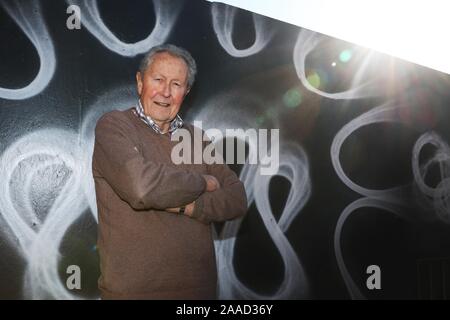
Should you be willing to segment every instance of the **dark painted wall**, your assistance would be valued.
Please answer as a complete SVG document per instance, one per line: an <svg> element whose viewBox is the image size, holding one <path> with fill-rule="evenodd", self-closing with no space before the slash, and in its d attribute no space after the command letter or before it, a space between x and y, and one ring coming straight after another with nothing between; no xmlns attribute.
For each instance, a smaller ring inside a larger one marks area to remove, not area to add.
<svg viewBox="0 0 450 320"><path fill-rule="evenodd" d="M365 298L372 299L448 297L450 276L449 194L449 76L290 25L229 7L202 1L72 1L81 8L81 30L66 28L68 1L0 1L0 62L0 298L97 298L98 259L96 249L96 212L90 166L95 121L106 111L131 107L136 101L134 77L142 53L159 42L170 42L187 48L199 63L198 79L181 110L187 121L203 120L203 128L280 128L280 170L277 176L260 176L253 165L231 165L245 183L250 203L246 219L217 226L217 249L221 298ZM81 290L67 290L67 267L76 264L81 268ZM377 264L381 270L381 290L368 290L366 268Z"/></svg>

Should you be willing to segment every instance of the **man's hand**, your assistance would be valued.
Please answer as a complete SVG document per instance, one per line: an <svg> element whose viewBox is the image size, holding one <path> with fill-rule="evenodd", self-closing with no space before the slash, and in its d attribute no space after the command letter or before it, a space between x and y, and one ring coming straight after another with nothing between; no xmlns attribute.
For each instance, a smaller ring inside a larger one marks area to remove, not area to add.
<svg viewBox="0 0 450 320"><path fill-rule="evenodd" d="M191 217L193 214L195 206L195 201L191 203L190 203L185 206L185 210L184 215ZM180 207L175 207L177 208L166 208L165 211L172 213L179 214L180 212Z"/></svg>
<svg viewBox="0 0 450 320"><path fill-rule="evenodd" d="M219 182L214 176L210 175L203 175L204 178L206 182L206 192L212 192L220 188L221 187Z"/></svg>
<svg viewBox="0 0 450 320"><path fill-rule="evenodd" d="M214 176L210 175L203 175L204 180L205 178L206 184L206 192L212 192L221 188L220 183ZM195 201L191 203L190 203L185 206L185 210L184 215L191 217L194 211L195 205ZM172 213L176 213L176 214L180 212L180 207L175 207L177 208L166 208L165 211Z"/></svg>

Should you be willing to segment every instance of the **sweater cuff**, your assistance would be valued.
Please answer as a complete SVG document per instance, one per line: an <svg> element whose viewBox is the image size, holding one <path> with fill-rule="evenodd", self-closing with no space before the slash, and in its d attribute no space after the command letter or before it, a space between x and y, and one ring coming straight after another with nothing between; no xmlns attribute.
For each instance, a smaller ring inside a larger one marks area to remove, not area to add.
<svg viewBox="0 0 450 320"><path fill-rule="evenodd" d="M203 195L206 191L207 185L205 178L204 179L203 174L198 174L200 178L202 186L201 188L201 192L200 192L199 196Z"/></svg>
<svg viewBox="0 0 450 320"><path fill-rule="evenodd" d="M196 200L195 201L194 209L192 214L192 218L197 219L197 220L206 224L209 224L210 222L203 213L204 211L205 202L205 198L207 195L208 194L204 193Z"/></svg>

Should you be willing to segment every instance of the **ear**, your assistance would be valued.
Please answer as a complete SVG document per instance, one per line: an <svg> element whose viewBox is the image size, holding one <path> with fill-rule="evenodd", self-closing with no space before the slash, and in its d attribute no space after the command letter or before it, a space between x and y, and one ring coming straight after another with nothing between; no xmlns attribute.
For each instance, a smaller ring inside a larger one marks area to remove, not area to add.
<svg viewBox="0 0 450 320"><path fill-rule="evenodd" d="M143 83L141 74L142 73L138 72L137 71L136 76L137 89L139 96L140 96L142 92Z"/></svg>

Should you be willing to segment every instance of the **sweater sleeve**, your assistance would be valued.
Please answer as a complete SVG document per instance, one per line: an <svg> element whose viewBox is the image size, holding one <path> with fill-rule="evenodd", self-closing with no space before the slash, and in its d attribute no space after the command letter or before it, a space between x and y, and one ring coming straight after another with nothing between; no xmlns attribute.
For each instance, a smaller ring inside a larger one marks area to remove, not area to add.
<svg viewBox="0 0 450 320"><path fill-rule="evenodd" d="M212 164L208 166L208 173L217 178L221 185L221 188L213 192L204 192L195 202L194 211L192 217L204 223L216 222L220 222L244 216L247 211L247 199L244 186L235 173L225 164Z"/></svg>
<svg viewBox="0 0 450 320"><path fill-rule="evenodd" d="M118 196L136 210L145 210L152 209L163 210L170 207L177 207L191 202L198 198L204 191L207 185L201 174L154 162L144 158L139 149L139 140L132 123L118 112L113 112L105 115L97 122L95 133L95 139L93 161L93 173L95 178L104 178Z"/></svg>

